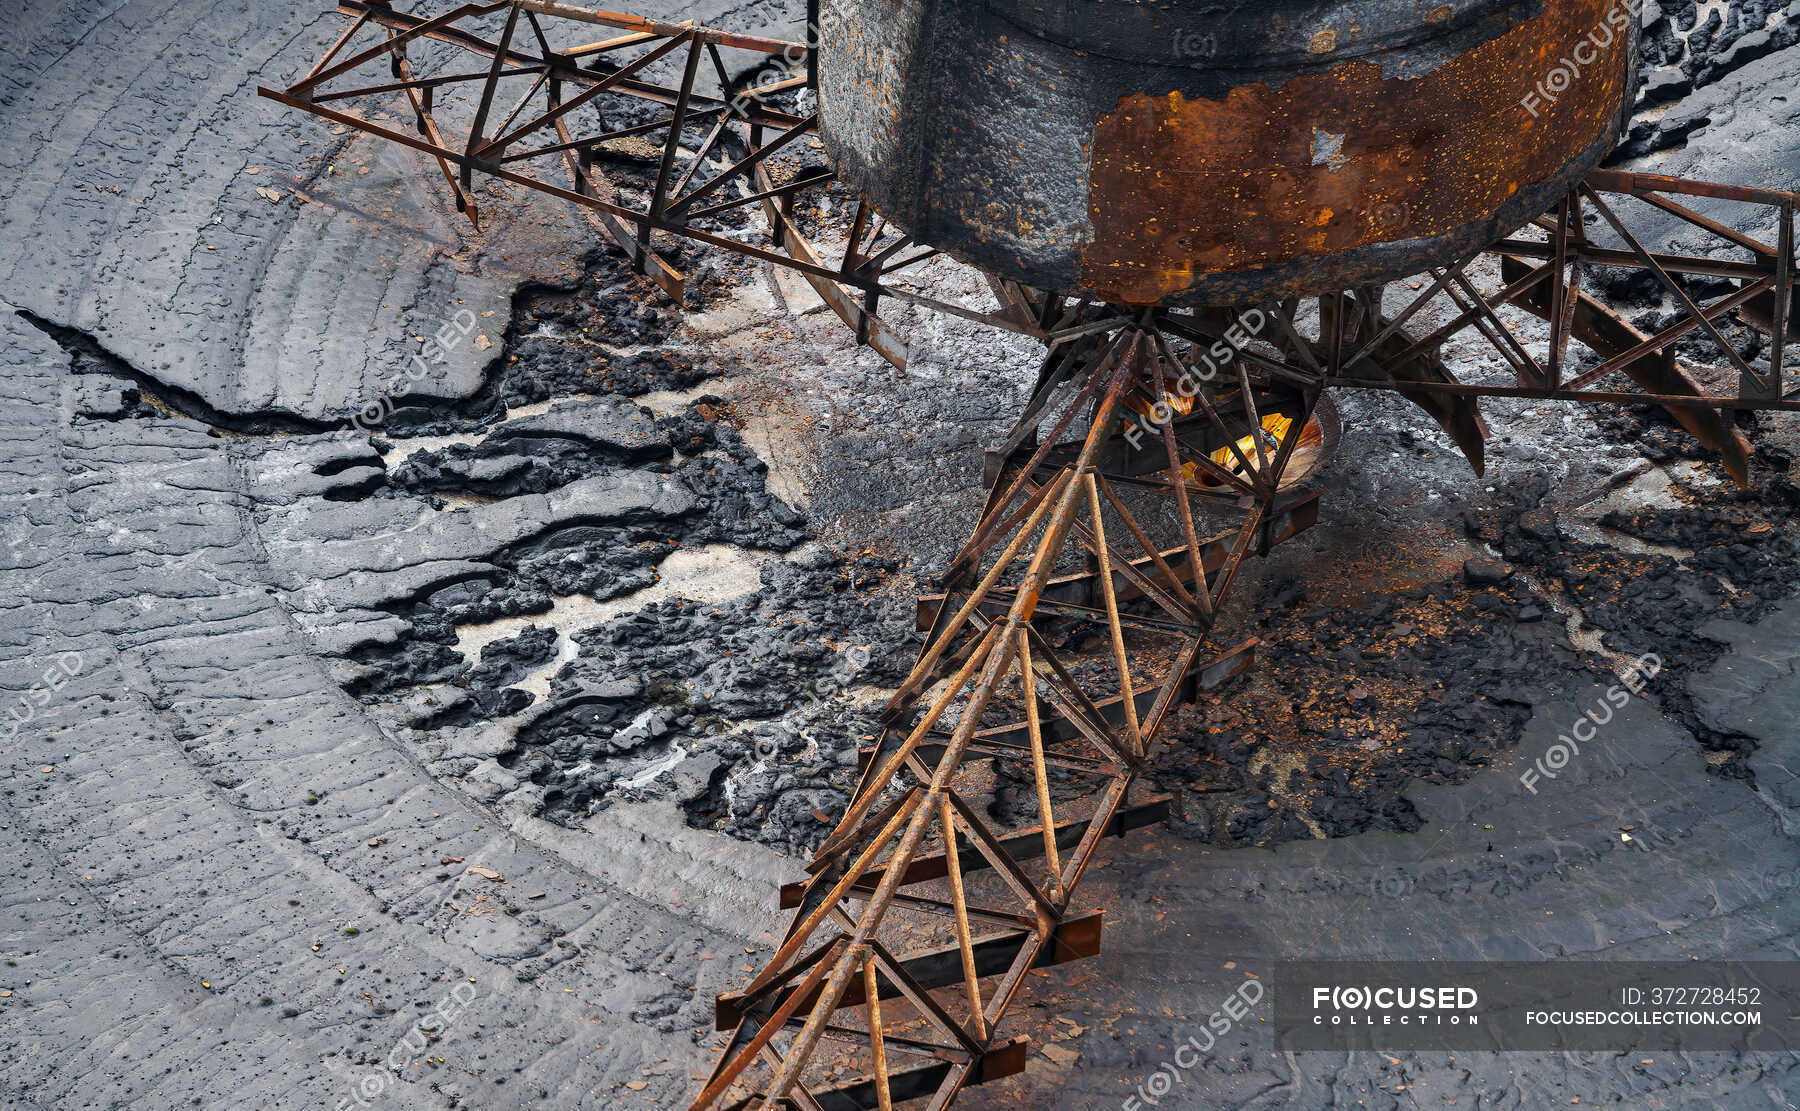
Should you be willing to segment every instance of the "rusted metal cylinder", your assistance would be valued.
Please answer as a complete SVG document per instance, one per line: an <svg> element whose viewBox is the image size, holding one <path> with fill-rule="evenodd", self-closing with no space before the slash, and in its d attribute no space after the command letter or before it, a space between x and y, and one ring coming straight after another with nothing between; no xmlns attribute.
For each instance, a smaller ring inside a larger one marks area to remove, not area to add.
<svg viewBox="0 0 1800 1111"><path fill-rule="evenodd" d="M969 263L1039 288L1080 291L1117 303L1229 304L1272 295L1306 294L1395 279L1470 253L1542 212L1611 149L1629 87L1638 27L1627 0L1223 0L823 0L819 13L821 135L838 169L895 225Z"/></svg>

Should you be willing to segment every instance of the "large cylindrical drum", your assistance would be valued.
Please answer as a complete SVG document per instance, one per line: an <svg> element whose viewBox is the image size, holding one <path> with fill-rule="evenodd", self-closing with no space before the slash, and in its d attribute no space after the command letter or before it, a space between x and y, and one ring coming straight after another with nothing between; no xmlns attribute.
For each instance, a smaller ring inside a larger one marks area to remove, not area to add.
<svg viewBox="0 0 1800 1111"><path fill-rule="evenodd" d="M1637 25L1627 0L821 0L818 65L822 139L837 168L884 216L919 240L1008 279L1125 304L1224 304L1387 281L1467 255L1544 211L1609 152L1629 93Z"/></svg>

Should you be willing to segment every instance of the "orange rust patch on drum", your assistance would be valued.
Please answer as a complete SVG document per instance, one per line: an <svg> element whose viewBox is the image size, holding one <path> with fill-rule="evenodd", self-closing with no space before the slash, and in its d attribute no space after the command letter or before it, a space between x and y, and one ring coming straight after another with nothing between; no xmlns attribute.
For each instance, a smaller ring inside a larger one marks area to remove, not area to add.
<svg viewBox="0 0 1800 1111"><path fill-rule="evenodd" d="M1371 61L1354 61L1292 79L1276 87L1261 83L1236 87L1222 100L1132 94L1096 123L1090 166L1089 212L1094 235L1083 253L1082 283L1108 301L1153 304L1192 286L1200 277L1298 258L1322 257L1368 245L1441 234L1487 217L1520 189L1551 177L1613 125L1626 87L1626 5L1608 0L1551 0L1545 13L1417 78L1388 77ZM1540 99L1535 117L1520 102L1558 67L1580 69L1555 100ZM1579 51L1590 63L1564 62Z"/></svg>

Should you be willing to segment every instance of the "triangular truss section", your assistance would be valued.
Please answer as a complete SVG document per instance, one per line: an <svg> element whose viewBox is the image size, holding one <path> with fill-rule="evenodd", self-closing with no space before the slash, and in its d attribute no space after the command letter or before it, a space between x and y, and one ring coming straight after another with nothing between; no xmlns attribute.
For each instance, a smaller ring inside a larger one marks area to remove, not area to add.
<svg viewBox="0 0 1800 1111"><path fill-rule="evenodd" d="M1019 447L1002 472L975 534L951 567L946 593L927 600L929 636L921 657L884 712L884 733L865 755L861 781L840 823L809 864L810 878L783 889L795 917L775 955L742 990L720 998L718 1019L732 1038L693 1108L885 1109L914 1100L942 1109L963 1087L1018 1072L1024 1065L1024 1042L1001 1029L1029 971L1098 953L1102 920L1073 897L1103 840L1160 819L1169 800L1132 797L1138 779L1163 743L1173 711L1249 667L1255 643L1209 652L1213 620L1245 559L1311 523L1314 502L1281 483L1319 396L1317 386L1293 394L1283 436L1267 436L1249 372L1193 392L1191 410L1216 428L1212 440L1169 419L1146 441L1140 412L1190 366L1192 346L1147 318L1072 337L1053 348L1046 367L1064 365L1066 344L1085 344L1073 376L1044 375L1056 403L1038 407L1041 443ZM1148 519L1160 506L1177 542L1159 545ZM1121 467L1122 451L1156 461Z"/></svg>
<svg viewBox="0 0 1800 1111"><path fill-rule="evenodd" d="M903 278L940 254L882 221L867 204L856 202L847 227L822 229L811 238L797 210L816 206L837 181L816 140L817 115L797 110L796 94L807 85L808 44L541 0L460 3L428 17L375 0L346 0L338 6L351 23L303 77L283 88L261 87L261 96L432 156L457 209L480 227L477 174L574 202L595 230L622 250L674 300L682 300L687 277L672 260L671 239L684 239L799 272L863 341L903 368L908 348L878 314L887 298L1033 336L1044 335L1026 291L997 291L999 307L978 310L942 301ZM730 63L755 56L780 58L794 68L739 88Z"/></svg>

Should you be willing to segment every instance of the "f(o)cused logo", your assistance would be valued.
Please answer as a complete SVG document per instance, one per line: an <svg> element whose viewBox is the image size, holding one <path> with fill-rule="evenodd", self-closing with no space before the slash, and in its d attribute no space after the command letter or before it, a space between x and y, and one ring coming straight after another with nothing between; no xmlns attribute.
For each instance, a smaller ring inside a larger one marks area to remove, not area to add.
<svg viewBox="0 0 1800 1111"><path fill-rule="evenodd" d="M1370 211L1371 222L1376 229L1390 233L1406 226L1410 223L1410 208L1403 203L1395 201L1386 201L1375 204Z"/></svg>
<svg viewBox="0 0 1800 1111"><path fill-rule="evenodd" d="M378 400L365 406L352 417L350 423L359 431L370 433L380 428L395 409L391 396L384 393Z"/></svg>
<svg viewBox="0 0 1800 1111"><path fill-rule="evenodd" d="M1173 42L1173 53L1178 58L1208 58L1216 56L1218 52L1217 38L1214 34L1190 28L1184 28L1176 32Z"/></svg>

